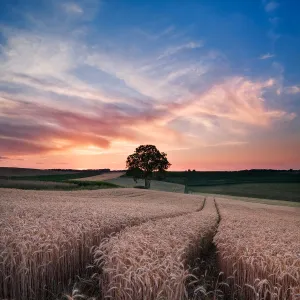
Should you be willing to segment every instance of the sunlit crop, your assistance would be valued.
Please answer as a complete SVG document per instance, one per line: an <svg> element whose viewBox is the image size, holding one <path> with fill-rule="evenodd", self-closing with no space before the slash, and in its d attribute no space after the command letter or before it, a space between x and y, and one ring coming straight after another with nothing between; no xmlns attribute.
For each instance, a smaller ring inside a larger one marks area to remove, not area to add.
<svg viewBox="0 0 300 300"><path fill-rule="evenodd" d="M171 216L177 216L183 213L191 212L201 206L202 202L201 197L150 191L117 189L96 191L56 192L27 191L2 189L0 195L0 299L53 299L57 293L62 292L68 283L73 281L77 275L83 271L87 264L92 262L91 247L99 245L103 238L128 226L137 225L150 219Z"/></svg>
<svg viewBox="0 0 300 300"><path fill-rule="evenodd" d="M168 299L177 300L188 299L188 295L186 287L187 279L191 276L188 264L198 258L201 254L202 248L211 242L213 236L216 229L218 217L213 200L209 200L206 204L203 210L182 216L147 222L139 226L127 228L119 234L103 242L100 247L95 253L96 262L102 270L102 286L103 296L110 297L111 299L122 300L132 299L137 300Z"/></svg>
<svg viewBox="0 0 300 300"><path fill-rule="evenodd" d="M220 199L218 202L222 219L215 240L219 253L219 261L221 270L225 272L226 276L233 276L235 285L241 295L247 299L273 299L279 300L290 299L294 300L300 298L300 211L296 209L283 207L274 207L265 205Z"/></svg>
<svg viewBox="0 0 300 300"><path fill-rule="evenodd" d="M71 289L78 278L91 266L95 280L98 289L93 299L142 300L226 299L267 300L300 300L300 210L296 208L280 207L220 198L209 197L204 201L202 196L134 189L112 189L87 191L32 191L0 189L0 299L21 300L59 299L63 294L73 300L83 299L85 290ZM218 254L218 262L207 261L206 265L213 262L215 270L225 272L217 278L210 278L212 290L208 290L192 275L205 274L206 269L196 274L193 270L211 249L214 240Z"/></svg>

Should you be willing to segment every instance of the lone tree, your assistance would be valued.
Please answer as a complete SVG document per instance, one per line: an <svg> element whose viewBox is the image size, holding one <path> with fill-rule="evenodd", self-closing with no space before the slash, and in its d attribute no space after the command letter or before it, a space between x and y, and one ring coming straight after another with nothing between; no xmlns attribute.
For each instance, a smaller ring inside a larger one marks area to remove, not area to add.
<svg viewBox="0 0 300 300"><path fill-rule="evenodd" d="M126 166L128 170L127 174L133 175L135 182L139 178L145 178L145 188L150 188L150 180L153 172L157 172L164 173L171 165L167 159L167 154L158 150L155 145L140 145L135 151L135 152L127 157Z"/></svg>

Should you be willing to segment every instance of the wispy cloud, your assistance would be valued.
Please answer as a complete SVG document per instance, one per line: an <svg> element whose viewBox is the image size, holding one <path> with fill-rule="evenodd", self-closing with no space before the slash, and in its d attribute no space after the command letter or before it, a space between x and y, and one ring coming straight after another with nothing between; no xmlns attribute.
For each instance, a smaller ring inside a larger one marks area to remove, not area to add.
<svg viewBox="0 0 300 300"><path fill-rule="evenodd" d="M300 93L300 86L295 85L295 86L286 87L285 90L286 93L289 94L296 94Z"/></svg>
<svg viewBox="0 0 300 300"><path fill-rule="evenodd" d="M273 54L267 53L262 55L258 58L262 60L269 59L275 57L275 55Z"/></svg>
<svg viewBox="0 0 300 300"><path fill-rule="evenodd" d="M268 20L270 24L270 28L267 33L268 38L271 40L272 44L271 45L273 54L275 51L275 44L277 40L281 37L281 35L277 33L277 27L279 20L279 19L275 14L275 10L279 7L279 3L275 1L263 0L262 0L265 10L268 16ZM268 57L266 58L270 58L272 57Z"/></svg>
<svg viewBox="0 0 300 300"><path fill-rule="evenodd" d="M291 119L295 118L295 114L290 114L280 110L271 110L266 108L264 104L264 96L263 96L265 89L272 88L274 83L273 79L263 82L254 82L241 77L235 77L227 79L224 83L215 85L206 92L187 103L174 106L173 114L184 115L200 119L204 116L212 116L220 119L233 121L256 126L269 126L273 120L280 119Z"/></svg>
<svg viewBox="0 0 300 300"><path fill-rule="evenodd" d="M69 2L62 4L63 7L66 12L72 14L82 14L84 12L82 7L75 3Z"/></svg>
<svg viewBox="0 0 300 300"><path fill-rule="evenodd" d="M207 147L212 147L229 146L235 146L248 144L250 142L244 141L226 141L222 142L214 144L209 144L205 146Z"/></svg>
<svg viewBox="0 0 300 300"><path fill-rule="evenodd" d="M271 12L275 10L279 7L279 3L275 1L263 1L265 2L264 5L266 12L270 13Z"/></svg>
<svg viewBox="0 0 300 300"><path fill-rule="evenodd" d="M150 32L146 30L144 30L140 28L138 28L134 30L137 34L141 35L146 38L150 40L157 40L165 37L170 35L171 33L175 31L175 27L173 26L169 26L164 29L163 29L158 32Z"/></svg>
<svg viewBox="0 0 300 300"><path fill-rule="evenodd" d="M270 30L269 30L267 34L270 40L272 41L273 45L274 45L277 40L281 37L281 35L277 33L272 29Z"/></svg>
<svg viewBox="0 0 300 300"><path fill-rule="evenodd" d="M191 42L183 45L171 47L167 49L164 53L159 56L158 59L161 59L175 54L182 51L190 49L194 49L203 47L204 43L201 41L199 42Z"/></svg>
<svg viewBox="0 0 300 300"><path fill-rule="evenodd" d="M268 19L269 21L274 27L277 26L280 20L280 18L276 17L272 17Z"/></svg>

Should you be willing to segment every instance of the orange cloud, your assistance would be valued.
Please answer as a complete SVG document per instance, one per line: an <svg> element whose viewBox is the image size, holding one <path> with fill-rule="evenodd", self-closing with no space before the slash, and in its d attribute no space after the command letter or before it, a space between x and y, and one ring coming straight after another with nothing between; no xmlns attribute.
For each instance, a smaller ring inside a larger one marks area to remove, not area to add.
<svg viewBox="0 0 300 300"><path fill-rule="evenodd" d="M269 110L264 103L264 91L265 89L273 86L274 82L275 81L271 80L264 82L254 82L241 77L233 77L220 84L217 84L204 93L187 102L173 105L172 112L175 116L184 116L189 118L196 122L201 122L201 118L207 116L212 116L218 118L256 126L267 126L271 124L272 120L277 119L293 119L296 115L293 113L289 114L281 110Z"/></svg>
<svg viewBox="0 0 300 300"><path fill-rule="evenodd" d="M69 151L74 148L81 148L93 146L104 149L110 147L111 143L116 140L135 141L135 142L142 141L155 140L174 141L179 139L180 135L175 130L154 125L153 122L164 114L164 111L154 110L150 110L138 115L132 114L128 114L116 107L103 105L95 108L93 112L85 112L85 114L53 108L36 104L20 102L13 102L15 105L8 105L12 102L7 101L7 104L2 106L1 113L3 117L0 121L0 151L6 155L32 154L56 152L56 153Z"/></svg>

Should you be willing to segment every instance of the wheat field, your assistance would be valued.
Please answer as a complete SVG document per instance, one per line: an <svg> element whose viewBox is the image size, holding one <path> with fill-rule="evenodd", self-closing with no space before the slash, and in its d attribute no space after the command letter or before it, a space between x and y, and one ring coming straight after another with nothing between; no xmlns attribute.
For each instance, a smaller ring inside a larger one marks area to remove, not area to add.
<svg viewBox="0 0 300 300"><path fill-rule="evenodd" d="M192 274L190 274L188 264L201 256L201 252L206 245L210 243L216 229L218 217L213 200L208 200L203 210L186 215L172 218L166 218L154 221L150 221L139 226L127 228L119 234L101 243L100 247L95 251L95 259L103 273L101 284L101 288L103 292L103 296L118 300L123 300L132 299L139 300L146 299L150 300L159 299L169 299L178 300L188 299L188 293L186 287L186 282Z"/></svg>
<svg viewBox="0 0 300 300"><path fill-rule="evenodd" d="M93 300L112 299L136 300L143 299L179 300L186 299L215 299L276 300L300 300L300 208L272 206L223 198L208 197L205 201L203 196L125 188L118 189L71 191L35 191L8 189L0 189L0 299L14 300L87 299ZM194 269L198 261L205 260L209 250L213 251L213 243L216 247L217 261L207 261L221 272L220 278L216 278L215 290L208 291L195 276ZM86 274L96 279L97 292L91 296L85 296L84 292L72 287L77 278L89 272L86 270L93 270L93 274ZM195 282L191 291L190 282Z"/></svg>
<svg viewBox="0 0 300 300"><path fill-rule="evenodd" d="M248 203L234 200L223 199L218 201L221 216L221 220L218 232L215 237L215 242L219 252L219 264L221 269L227 277L233 276L233 283L238 289L238 295L244 299L249 299L293 300L300 299L300 209L288 207L272 206L254 203Z"/></svg>
<svg viewBox="0 0 300 300"><path fill-rule="evenodd" d="M87 264L92 262L91 248L100 244L103 238L128 226L136 225L151 219L175 216L194 211L202 205L202 197L151 191L146 191L134 189L59 192L28 191L0 189L0 299L51 299L60 292L64 290L68 283L73 281L77 275L83 272Z"/></svg>

